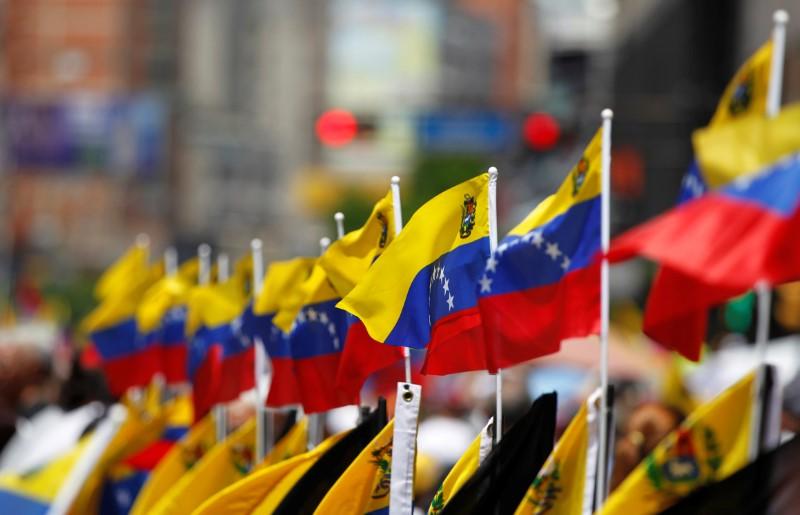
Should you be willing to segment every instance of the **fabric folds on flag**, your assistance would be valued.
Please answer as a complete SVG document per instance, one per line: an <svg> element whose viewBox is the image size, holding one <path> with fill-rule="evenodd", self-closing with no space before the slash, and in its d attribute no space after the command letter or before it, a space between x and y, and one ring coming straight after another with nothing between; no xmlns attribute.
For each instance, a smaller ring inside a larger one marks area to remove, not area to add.
<svg viewBox="0 0 800 515"><path fill-rule="evenodd" d="M278 461L267 466L256 468L252 473L214 495L195 510L194 515L215 515L221 513L229 515L247 515L259 513L271 513L291 488L316 461L348 433L344 432L330 437L311 450L286 459Z"/></svg>
<svg viewBox="0 0 800 515"><path fill-rule="evenodd" d="M186 435L173 446L153 470L142 487L130 511L130 515L145 515L167 491L203 457L216 443L215 423L213 417L209 414L194 425Z"/></svg>
<svg viewBox="0 0 800 515"><path fill-rule="evenodd" d="M445 505L441 513L446 514L477 513L485 514L500 513L513 513L553 449L553 441L555 437L556 409L556 393L549 393L538 397L526 414L507 430L500 442L491 452L477 470Z"/></svg>
<svg viewBox="0 0 800 515"><path fill-rule="evenodd" d="M274 320L286 299L298 294L299 287L308 277L315 262L314 258L296 258L288 261L273 262L268 267L260 294L253 304L253 318L250 324L243 324L244 331L254 341L261 340L271 364L271 380L266 405L272 407L279 407L294 404L301 404L300 392L295 375L287 332L290 328L283 329L277 325ZM292 313L290 320L297 314Z"/></svg>
<svg viewBox="0 0 800 515"><path fill-rule="evenodd" d="M385 400L380 399L377 408L358 425L320 457L293 485L289 491L280 499L280 503L273 510L267 511L256 510L256 513L271 513L275 515L305 513L310 513L314 511L330 489L346 469L361 452L380 432L387 424L386 406Z"/></svg>
<svg viewBox="0 0 800 515"><path fill-rule="evenodd" d="M453 466L434 495L428 510L428 515L435 515L440 513L447 503L463 485L475 472L492 447L492 436L489 429L493 424L493 418L471 443L465 452Z"/></svg>
<svg viewBox="0 0 800 515"><path fill-rule="evenodd" d="M308 413L316 413L351 404L358 404L358 394L347 393L335 387L338 369L349 325L347 314L335 307L339 298L328 281L326 272L316 263L309 277L300 287L303 298L303 304L296 316L288 338L288 345L292 360L293 368L304 411Z"/></svg>
<svg viewBox="0 0 800 515"><path fill-rule="evenodd" d="M384 251L394 238L393 207L391 192L376 203L368 219L362 227L345 235L340 239L332 243L319 259L318 264L325 272L330 284L340 298L345 297L365 275L374 262ZM339 364L336 380L336 387L344 392L347 396L356 397L368 376L375 372L391 365L403 357L402 350L397 347L384 345L369 336L363 324L353 316L347 315L348 330Z"/></svg>
<svg viewBox="0 0 800 515"><path fill-rule="evenodd" d="M772 55L772 40L766 43L742 65L726 87L708 127L717 127L746 116L763 117L766 111L766 103ZM728 183L732 178L717 175L712 171L704 170L697 161L693 161L683 179L679 196L679 203L696 198L711 189L715 189Z"/></svg>
<svg viewBox="0 0 800 515"><path fill-rule="evenodd" d="M232 323L241 313L245 305L244 294L238 281L233 280L223 283L203 285L193 288L189 294L187 306L186 334L190 342L188 352L187 373L192 383L195 419L199 420L208 413L212 405L220 401L220 393L222 386L222 362L225 342L234 337L234 329Z"/></svg>
<svg viewBox="0 0 800 515"><path fill-rule="evenodd" d="M800 197L800 136L794 128L800 123L800 105L785 109L774 119L747 118L695 134L695 144L699 158L705 169L712 169L739 178L728 185L682 205L640 226L636 227L612 241L608 257L612 263L640 255L658 262L664 267L657 277L649 298L645 315L645 331L660 343L695 361L699 358L702 339L705 334L707 309L749 289L761 279L775 285L800 277L800 246L791 235L796 233L800 217L797 209Z"/></svg>
<svg viewBox="0 0 800 515"><path fill-rule="evenodd" d="M165 493L157 503L151 507L149 513L161 515L190 513L213 495L247 475L253 467L255 435L255 420L251 419L211 449Z"/></svg>
<svg viewBox="0 0 800 515"><path fill-rule="evenodd" d="M593 507L598 446L596 436L597 408L588 400L581 407L557 443L552 453L531 485L516 510L514 515L521 515L545 513L556 515L575 515L580 514L591 515Z"/></svg>
<svg viewBox="0 0 800 515"><path fill-rule="evenodd" d="M101 365L111 393L120 397L129 387L146 385L160 369L160 356L158 348L150 338L144 338L138 333L135 316L138 306L146 290L162 273L161 266L145 267L136 267L135 275L129 276L126 281L115 289L108 291L100 304L82 321L82 327L87 333L101 359Z"/></svg>
<svg viewBox="0 0 800 515"><path fill-rule="evenodd" d="M796 436L777 448L761 456L757 460L725 479L698 489L682 499L662 513L666 515L696 515L716 513L735 513L739 515L759 515L767 513L773 515L790 515L795 514L800 503L800 439Z"/></svg>
<svg viewBox="0 0 800 515"><path fill-rule="evenodd" d="M600 251L601 205L601 129L595 135L579 160L555 194L547 198L502 240L488 261L478 280L480 313L484 324L488 370L493 371L558 351L562 340L574 337L582 337L599 331L600 313L600 268L595 256Z"/></svg>
<svg viewBox="0 0 800 515"><path fill-rule="evenodd" d="M350 464L325 495L313 513L322 514L388 514L389 510L394 421L392 419Z"/></svg>
<svg viewBox="0 0 800 515"><path fill-rule="evenodd" d="M668 435L612 493L600 512L603 515L637 513L645 514L660 512L700 486L719 481L741 468L748 462L753 412L753 390L756 374L751 373L711 401L699 407L674 431Z"/></svg>
<svg viewBox="0 0 800 515"><path fill-rule="evenodd" d="M422 206L355 287L338 305L361 320L369 337L379 342L418 349L427 348L426 368L430 373L439 373L484 369L486 364L483 348L483 336L477 304L475 286L489 252L488 227L488 174L482 174L442 192Z"/></svg>
<svg viewBox="0 0 800 515"><path fill-rule="evenodd" d="M95 298L102 301L109 297L122 295L128 291L132 287L136 287L136 283L137 279L147 274L148 268L148 251L145 246L136 245L131 248L102 274L96 283L94 291Z"/></svg>

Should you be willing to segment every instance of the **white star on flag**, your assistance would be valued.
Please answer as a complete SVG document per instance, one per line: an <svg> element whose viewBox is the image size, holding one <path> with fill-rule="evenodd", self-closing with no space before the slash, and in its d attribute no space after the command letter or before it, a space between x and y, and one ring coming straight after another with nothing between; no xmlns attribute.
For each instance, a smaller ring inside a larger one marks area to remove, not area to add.
<svg viewBox="0 0 800 515"><path fill-rule="evenodd" d="M557 243L553 243L551 244L549 243L545 246L547 247L545 253L554 260L556 260L561 254L561 252L558 247Z"/></svg>
<svg viewBox="0 0 800 515"><path fill-rule="evenodd" d="M445 268L443 264L439 269L439 279L442 280L445 278Z"/></svg>
<svg viewBox="0 0 800 515"><path fill-rule="evenodd" d="M536 246L537 248L541 248L542 244L544 243L544 239L540 230L538 230L531 233L530 232L532 239L532 244Z"/></svg>
<svg viewBox="0 0 800 515"><path fill-rule="evenodd" d="M444 278L443 287L443 291L445 294L449 293L449 280L448 278Z"/></svg>
<svg viewBox="0 0 800 515"><path fill-rule="evenodd" d="M495 272L498 263L496 259L493 253L488 259L486 265L486 271Z"/></svg>
<svg viewBox="0 0 800 515"><path fill-rule="evenodd" d="M451 293L449 296L448 294L447 302L449 310L452 311L454 308L454 297Z"/></svg>
<svg viewBox="0 0 800 515"><path fill-rule="evenodd" d="M506 243L502 243L497 247L496 251L498 255L502 256L502 255L508 247L508 244Z"/></svg>
<svg viewBox="0 0 800 515"><path fill-rule="evenodd" d="M571 263L570 259L568 256L564 256L564 259L561 265L561 268L565 270L567 270L569 267Z"/></svg>
<svg viewBox="0 0 800 515"><path fill-rule="evenodd" d="M308 319L311 321L316 321L318 316L318 315L317 311L312 308L309 308L307 312Z"/></svg>
<svg viewBox="0 0 800 515"><path fill-rule="evenodd" d="M321 312L319 315L319 321L324 324L327 324L329 321L327 314L325 312Z"/></svg>
<svg viewBox="0 0 800 515"><path fill-rule="evenodd" d="M489 278L488 278L486 274L484 274L479 281L480 285L480 292L483 293L487 293L491 291L491 285L493 280Z"/></svg>

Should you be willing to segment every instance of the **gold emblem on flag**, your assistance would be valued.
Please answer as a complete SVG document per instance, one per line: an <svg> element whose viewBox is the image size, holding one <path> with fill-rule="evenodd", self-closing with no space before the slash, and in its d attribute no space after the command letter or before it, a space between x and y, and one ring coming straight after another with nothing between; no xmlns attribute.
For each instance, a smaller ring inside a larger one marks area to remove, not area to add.
<svg viewBox="0 0 800 515"><path fill-rule="evenodd" d="M575 172L573 175L573 188L572 195L575 196L577 195L585 180L590 167L590 162L584 155L576 165Z"/></svg>
<svg viewBox="0 0 800 515"><path fill-rule="evenodd" d="M376 465L377 469L378 477L371 495L372 499L380 499L390 495L391 469L392 444L391 440L387 445L374 449L371 453L373 458L370 463Z"/></svg>
<svg viewBox="0 0 800 515"><path fill-rule="evenodd" d="M465 193L462 208L462 217L459 232L460 237L464 239L469 237L474 227L476 218L477 202L474 196Z"/></svg>

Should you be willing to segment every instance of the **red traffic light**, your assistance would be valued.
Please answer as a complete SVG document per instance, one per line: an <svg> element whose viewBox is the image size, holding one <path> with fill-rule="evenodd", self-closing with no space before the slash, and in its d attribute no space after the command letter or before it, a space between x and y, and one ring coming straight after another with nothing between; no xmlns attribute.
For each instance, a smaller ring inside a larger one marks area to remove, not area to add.
<svg viewBox="0 0 800 515"><path fill-rule="evenodd" d="M343 146L351 142L355 137L358 131L358 123L354 115L348 111L341 109L331 109L320 115L316 122L315 127L317 136L322 144L331 147L338 147Z"/></svg>
<svg viewBox="0 0 800 515"><path fill-rule="evenodd" d="M540 151L544 151L552 149L557 143L560 137L560 127L557 121L549 114L540 112L532 114L525 119L523 126L523 136L526 143L535 150Z"/></svg>

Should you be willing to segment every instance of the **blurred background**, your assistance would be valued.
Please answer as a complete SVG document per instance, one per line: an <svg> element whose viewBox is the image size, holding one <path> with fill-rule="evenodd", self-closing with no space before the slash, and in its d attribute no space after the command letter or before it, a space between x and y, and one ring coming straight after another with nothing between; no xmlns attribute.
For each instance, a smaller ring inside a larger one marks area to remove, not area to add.
<svg viewBox="0 0 800 515"><path fill-rule="evenodd" d="M0 349L15 349L2 362L7 385L27 376L4 396L4 407L18 410L27 383L36 383L40 399L51 374L67 376L75 324L92 306L92 281L143 232L149 234L155 253L173 244L185 260L202 241L235 257L246 254L251 238L263 238L267 260L317 254L319 237L334 235L332 212L342 210L348 231L359 226L394 174L401 176L405 217L436 193L495 164L499 169L500 230L508 230L559 184L598 126L602 107L615 109L612 167L613 231L619 232L674 205L682 176L692 157L690 132L707 123L728 80L742 62L770 36L773 10L784 7L790 15L783 103L800 100L800 4L793 1L763 0L141 0L0 0ZM641 308L653 268L640 262L612 269L616 380L636 392L665 386L673 359L641 340ZM525 367L507 377L509 403L552 387L588 391L596 344L538 365L543 371L530 375ZM491 399L492 385L473 381L468 391L458 377L441 379L429 408L463 414L475 396ZM719 313L710 342L749 337L753 301ZM791 335L800 327L800 293L792 286L775 296L773 335ZM22 355L48 356L32 363L26 376Z"/></svg>

